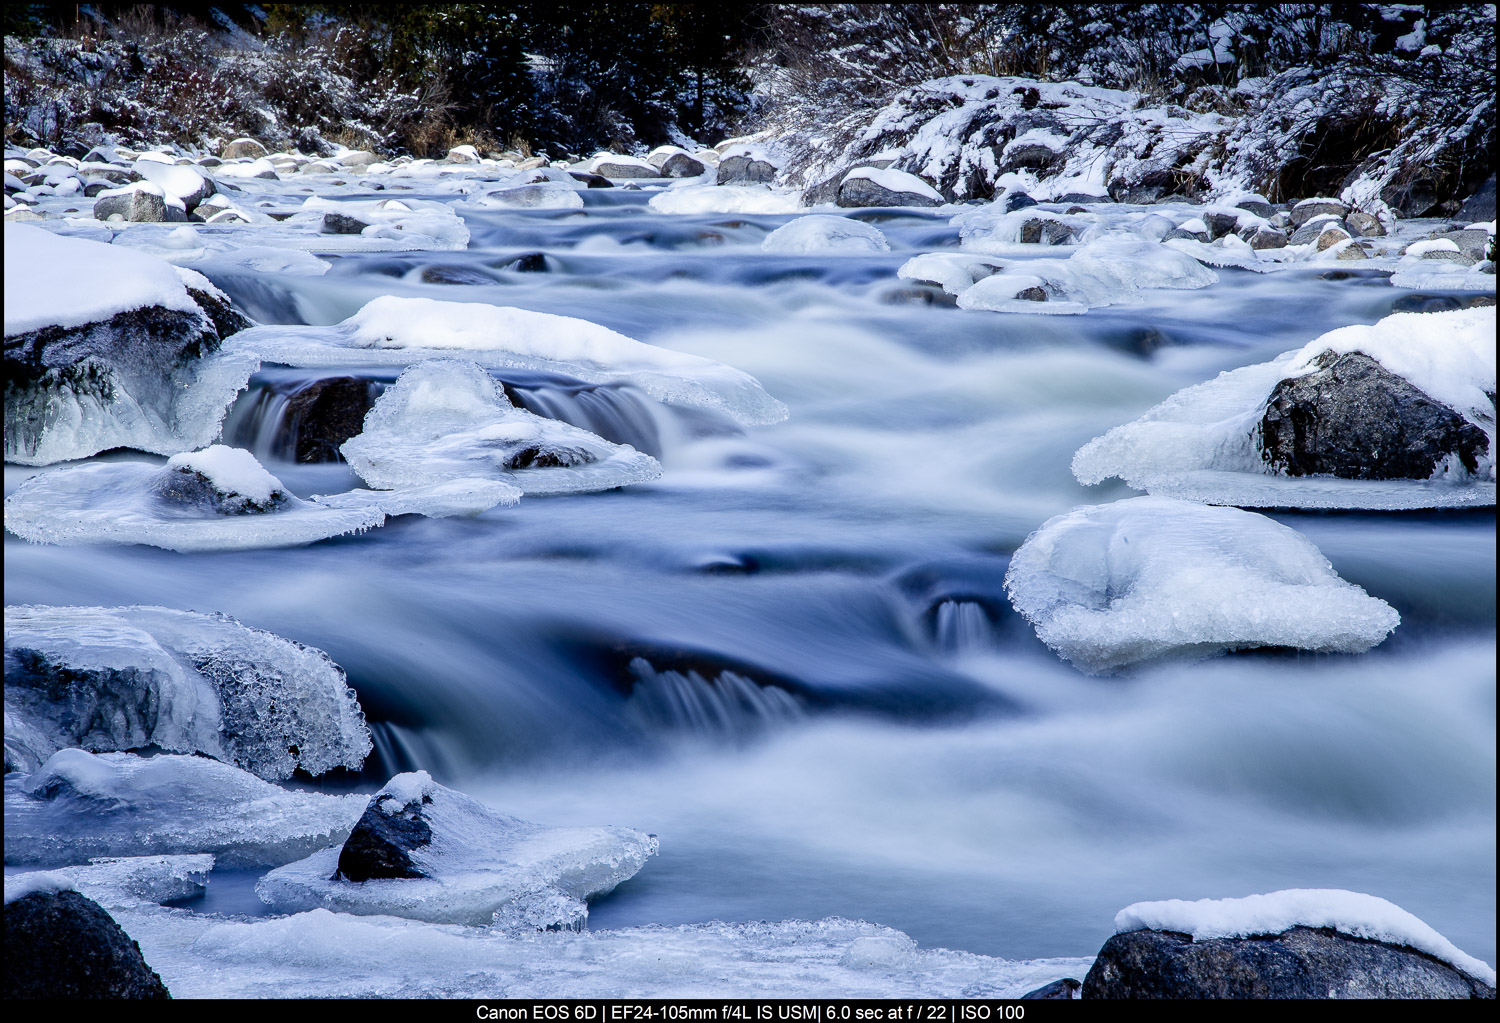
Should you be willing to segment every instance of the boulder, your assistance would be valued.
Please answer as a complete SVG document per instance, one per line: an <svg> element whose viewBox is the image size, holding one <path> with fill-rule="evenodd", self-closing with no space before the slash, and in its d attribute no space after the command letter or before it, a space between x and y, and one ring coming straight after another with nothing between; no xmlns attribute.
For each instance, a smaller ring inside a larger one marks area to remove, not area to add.
<svg viewBox="0 0 1500 1023"><path fill-rule="evenodd" d="M594 173L610 179L635 179L656 178L660 175L657 169L642 161L636 161L630 158L602 158L594 164Z"/></svg>
<svg viewBox="0 0 1500 1023"><path fill-rule="evenodd" d="M1079 998L1081 985L1078 980L1071 978L1064 978L1018 996L1024 1000L1050 1000L1075 999Z"/></svg>
<svg viewBox="0 0 1500 1023"><path fill-rule="evenodd" d="M1373 215L1356 209L1344 218L1346 224L1357 236L1380 237L1386 234L1384 226L1378 218Z"/></svg>
<svg viewBox="0 0 1500 1023"><path fill-rule="evenodd" d="M4 904L5 960L5 995L7 999L105 999L167 999L171 996L159 977L145 961L136 942L97 903L73 890L37 890Z"/></svg>
<svg viewBox="0 0 1500 1023"><path fill-rule="evenodd" d="M169 220L169 206L162 192L153 186L129 187L99 194L94 205L93 216L103 222L116 215L129 222L165 222Z"/></svg>
<svg viewBox="0 0 1500 1023"><path fill-rule="evenodd" d="M1345 238L1351 235L1345 228L1342 219L1330 214L1307 220L1293 232L1288 243L1295 245L1316 243L1324 232L1336 228Z"/></svg>
<svg viewBox="0 0 1500 1023"><path fill-rule="evenodd" d="M1460 253L1474 263L1484 260L1489 249L1493 235L1482 229L1471 228L1439 234L1434 237L1450 240L1456 245Z"/></svg>
<svg viewBox="0 0 1500 1023"><path fill-rule="evenodd" d="M613 187L613 183L601 175L597 174L575 171L568 171L569 175L576 180L583 182L590 188L598 188Z"/></svg>
<svg viewBox="0 0 1500 1023"><path fill-rule="evenodd" d="M326 212L323 217L321 228L321 233L330 234L357 235L362 233L369 224L353 216L339 212Z"/></svg>
<svg viewBox="0 0 1500 1023"><path fill-rule="evenodd" d="M1348 936L1328 928L1294 927L1277 935L1194 940L1189 934L1154 930L1138 930L1114 935L1106 942L1081 985L1083 998L1316 998L1440 998L1447 999L1494 998L1494 989L1467 976L1441 960L1408 947Z"/></svg>
<svg viewBox="0 0 1500 1023"><path fill-rule="evenodd" d="M716 182L720 185L736 184L773 183L778 169L766 160L750 154L737 154L723 157L718 165Z"/></svg>
<svg viewBox="0 0 1500 1023"><path fill-rule="evenodd" d="M663 163L660 169L662 176L672 178L696 177L706 173L707 169L703 163L686 153L677 153L669 156Z"/></svg>
<svg viewBox="0 0 1500 1023"><path fill-rule="evenodd" d="M1299 228L1315 217L1323 215L1332 215L1342 219L1351 210L1346 204L1336 199L1328 198L1314 198L1300 201L1293 206L1290 215L1290 220L1292 228Z"/></svg>
<svg viewBox="0 0 1500 1023"><path fill-rule="evenodd" d="M202 452L174 456L152 481L152 490L158 498L173 505L204 510L217 515L233 516L268 513L285 506L292 500L288 492L278 486L270 486L265 493L252 492L250 488L238 489L232 478L214 474L210 469L194 464L194 460L211 453L243 455L245 460L254 461L248 452L214 445ZM274 477L267 477L275 484Z"/></svg>
<svg viewBox="0 0 1500 1023"><path fill-rule="evenodd" d="M1024 208L1039 205L1034 198L1024 192L1015 191L1004 194L1004 212L1009 213Z"/></svg>
<svg viewBox="0 0 1500 1023"><path fill-rule="evenodd" d="M835 201L841 207L850 208L879 207L934 207L942 204L942 198L931 185L913 175L888 169L856 168L847 174L839 186Z"/></svg>
<svg viewBox="0 0 1500 1023"><path fill-rule="evenodd" d="M1238 217L1233 214L1218 212L1211 212L1206 214L1201 218L1206 225L1211 239L1215 240L1221 237L1236 233L1238 229Z"/></svg>
<svg viewBox="0 0 1500 1023"><path fill-rule="evenodd" d="M1020 233L1020 241L1024 243L1036 243L1052 245L1064 244L1077 238L1073 227L1065 222L1048 217L1034 217L1023 222Z"/></svg>
<svg viewBox="0 0 1500 1023"><path fill-rule="evenodd" d="M253 138L238 138L225 145L220 154L221 160L227 160L243 158L256 158L268 156L268 150L263 144Z"/></svg>
<svg viewBox="0 0 1500 1023"><path fill-rule="evenodd" d="M1235 202L1234 206L1259 217L1269 219L1275 211L1271 204L1262 196L1255 195L1243 197Z"/></svg>
<svg viewBox="0 0 1500 1023"><path fill-rule="evenodd" d="M1463 201L1456 218L1466 223L1487 222L1496 220L1496 176L1492 173L1473 195Z"/></svg>
<svg viewBox="0 0 1500 1023"><path fill-rule="evenodd" d="M371 381L359 377L343 376L321 378L301 385L289 394L282 420L282 434L276 443L300 463L343 462L338 449L342 444L362 431L365 416L374 405L375 388Z"/></svg>
<svg viewBox="0 0 1500 1023"><path fill-rule="evenodd" d="M1288 244L1288 237L1286 233L1275 228L1257 227L1245 239L1252 248L1258 250L1282 248Z"/></svg>
<svg viewBox="0 0 1500 1023"><path fill-rule="evenodd" d="M1315 249L1320 252L1328 249L1343 242L1350 241L1352 236L1348 231L1336 224L1330 223L1318 234L1315 243Z"/></svg>
<svg viewBox="0 0 1500 1023"><path fill-rule="evenodd" d="M1278 382L1271 394L1261 424L1262 456L1275 471L1288 476L1327 475L1351 479L1428 479L1452 453L1472 473L1489 448L1485 432L1453 409L1438 402L1360 351L1340 354L1329 351L1315 361L1315 372Z"/></svg>

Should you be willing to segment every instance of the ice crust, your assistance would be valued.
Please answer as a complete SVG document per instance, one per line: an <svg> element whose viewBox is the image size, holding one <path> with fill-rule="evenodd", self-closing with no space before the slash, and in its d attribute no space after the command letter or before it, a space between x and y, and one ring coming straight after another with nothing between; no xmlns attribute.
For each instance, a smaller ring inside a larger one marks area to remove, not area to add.
<svg viewBox="0 0 1500 1023"><path fill-rule="evenodd" d="M1232 899L1174 900L1135 903L1118 912L1114 922L1117 933L1146 929L1190 934L1195 941L1216 938L1233 938L1278 934L1295 927L1330 928L1344 934L1412 948L1442 960L1467 975L1494 988L1497 974L1492 966L1465 953L1419 918L1381 897L1339 889L1292 889Z"/></svg>
<svg viewBox="0 0 1500 1023"><path fill-rule="evenodd" d="M1108 235L1078 248L1066 259L1049 258L1003 261L1001 273L982 279L957 294L959 308L1032 313L1083 312L1090 308L1138 301L1142 290L1154 289L1199 289L1218 282L1218 275L1187 255L1153 241L1124 235ZM1036 279L1049 296L1045 302L1016 300L1017 286L1007 278L1013 273Z"/></svg>
<svg viewBox="0 0 1500 1023"><path fill-rule="evenodd" d="M65 879L73 888L104 907L140 907L200 895L205 889L215 861L211 854L94 858L86 865L64 867L45 872L30 872L6 875L4 883L6 903L29 890L43 890L47 877Z"/></svg>
<svg viewBox="0 0 1500 1023"><path fill-rule="evenodd" d="M1075 455L1071 468L1079 481L1090 485L1116 475L1131 486L1157 495L1246 507L1280 507L1390 510L1494 505L1495 499L1494 460L1496 428L1487 392L1495 391L1494 307L1468 310L1394 314L1373 325L1341 327L1273 360L1220 374L1213 380L1181 390L1137 419L1087 443ZM1437 400L1450 405L1487 432L1491 454L1476 474L1446 473L1429 480L1352 480L1329 477L1288 477L1272 473L1261 457L1256 437L1270 394L1280 380L1311 372L1313 360L1326 351L1363 351Z"/></svg>
<svg viewBox="0 0 1500 1023"><path fill-rule="evenodd" d="M183 468L202 475L219 493L238 495L258 504L268 504L276 494L286 494L281 482L268 472L248 451L221 445L213 445L200 451L178 454L169 459L166 466L168 470Z"/></svg>
<svg viewBox="0 0 1500 1023"><path fill-rule="evenodd" d="M1199 659L1231 650L1268 646L1357 654L1379 644L1401 621L1392 607L1339 578L1317 548L1301 534L1260 514L1157 497L1140 497L1102 506L1082 507L1048 520L1016 551L1006 576L1006 590L1015 608L1031 622L1044 643L1089 674L1102 674L1164 659Z"/></svg>
<svg viewBox="0 0 1500 1023"><path fill-rule="evenodd" d="M283 789L227 764L202 757L162 754L147 758L128 753L91 754L78 748L58 751L32 775L10 774L5 778L5 857L7 864L75 862L103 856L212 853L220 867L277 866L343 841L364 809L363 795L330 796Z"/></svg>
<svg viewBox="0 0 1500 1023"><path fill-rule="evenodd" d="M372 745L362 711L343 671L321 651L244 625L229 616L141 606L115 608L16 606L5 609L6 738L7 760L12 750L11 717L28 722L51 746L28 751L38 761L65 747L79 746L101 752L155 745L170 751L203 753L271 780L289 777L299 768L315 776L336 767L360 768ZM70 679L65 696L55 691L59 674Z"/></svg>
<svg viewBox="0 0 1500 1023"><path fill-rule="evenodd" d="M841 253L870 253L887 252L890 248L888 241L878 229L865 223L834 215L812 214L795 219L775 230L762 241L762 251L785 254Z"/></svg>
<svg viewBox="0 0 1500 1023"><path fill-rule="evenodd" d="M799 192L774 188L764 185L735 185L689 184L677 187L670 187L653 196L648 202L649 208L662 214L777 214L800 213L804 211Z"/></svg>
<svg viewBox="0 0 1500 1023"><path fill-rule="evenodd" d="M585 902L635 875L658 848L657 838L623 827L545 827L494 811L462 794L435 784L424 771L398 775L371 799L389 816L414 803L431 827L431 841L410 851L411 862L427 877L333 881L341 850L333 847L272 871L255 886L258 895L278 911L297 912L319 908L360 915L389 915L440 923L454 923L530 931L563 928L578 929L586 917Z"/></svg>
<svg viewBox="0 0 1500 1023"><path fill-rule="evenodd" d="M513 407L499 382L477 364L462 360L434 360L408 368L367 414L363 431L340 447L349 464L371 487L392 488L435 484L463 478L492 478L511 484L527 495L549 495L598 491L654 479L662 472L657 460L626 445L615 445L577 427ZM522 461L550 459L563 463L540 468L510 468L520 456Z"/></svg>
<svg viewBox="0 0 1500 1023"><path fill-rule="evenodd" d="M387 296L372 300L355 315L332 327L260 326L238 333L225 347L266 360L303 368L411 364L435 358L469 357L487 369L520 368L560 373L593 383L631 383L661 402L713 410L746 424L772 423L785 419L788 410L745 373L712 360L643 343L588 320L509 307Z"/></svg>

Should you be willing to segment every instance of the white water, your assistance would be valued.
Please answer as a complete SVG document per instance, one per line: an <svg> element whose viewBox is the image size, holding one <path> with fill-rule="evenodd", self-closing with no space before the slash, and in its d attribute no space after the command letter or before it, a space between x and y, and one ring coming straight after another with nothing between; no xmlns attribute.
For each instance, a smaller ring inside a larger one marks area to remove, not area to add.
<svg viewBox="0 0 1500 1023"><path fill-rule="evenodd" d="M619 391L516 379L530 406L660 456L661 480L606 494L531 499L469 519L400 518L374 532L291 550L182 555L147 547L44 547L6 537L6 603L147 604L215 611L327 651L347 672L375 729L376 750L359 791L371 792L396 770L418 768L504 812L549 825L619 824L660 836L661 855L590 911L590 928L846 915L901 929L921 944L1022 958L1093 955L1121 907L1141 900L1233 897L1286 888L1345 888L1390 899L1480 959L1495 961L1494 512L1275 515L1316 543L1342 577L1398 609L1402 627L1368 655L1243 654L1121 678L1088 679L1047 650L1004 599L1009 554L1042 522L1073 507L1135 495L1119 483L1082 488L1068 467L1079 446L1189 385L1299 346L1333 327L1378 320L1404 292L1378 277L1323 280L1314 269L1262 276L1226 268L1201 291L1143 292L1137 303L1048 318L946 308L894 274L911 255L958 243L944 217L914 213L879 222L889 254L764 254L759 243L789 216L648 213L649 191L589 190L584 212L467 212L468 252L342 254L325 276L214 274L262 322L333 324L381 294L485 301L574 316L748 372L792 412L780 425L744 428ZM344 465L296 466L257 454L299 496L358 485ZM432 266L475 270L485 286L423 283ZM545 251L549 273L498 270L528 251ZM6 493L31 470L7 469Z"/></svg>

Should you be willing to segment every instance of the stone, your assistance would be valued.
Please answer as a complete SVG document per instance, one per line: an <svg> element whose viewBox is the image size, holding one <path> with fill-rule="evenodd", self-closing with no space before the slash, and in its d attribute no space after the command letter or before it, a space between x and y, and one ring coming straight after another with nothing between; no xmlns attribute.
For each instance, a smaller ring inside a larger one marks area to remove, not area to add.
<svg viewBox="0 0 1500 1023"><path fill-rule="evenodd" d="M532 252L511 259L497 266L497 269L518 272L547 272L549 268L544 254L539 252Z"/></svg>
<svg viewBox="0 0 1500 1023"><path fill-rule="evenodd" d="M1273 216L1275 211L1271 204L1260 196L1244 197L1234 203L1235 207L1260 217L1268 219Z"/></svg>
<svg viewBox="0 0 1500 1023"><path fill-rule="evenodd" d="M662 176L672 178L696 177L706 173L707 169L702 162L684 153L676 153L668 157L663 163L660 169Z"/></svg>
<svg viewBox="0 0 1500 1023"><path fill-rule="evenodd" d="M1246 239L1251 248L1258 250L1282 248L1288 244L1288 237L1285 232L1274 228L1259 227L1254 229Z"/></svg>
<svg viewBox="0 0 1500 1023"><path fill-rule="evenodd" d="M325 212L322 222L321 232L327 234L359 235L369 224L350 215L338 212Z"/></svg>
<svg viewBox="0 0 1500 1023"><path fill-rule="evenodd" d="M1206 243L1210 240L1208 232L1200 232L1192 231L1179 227L1172 230L1164 236L1163 241L1178 239L1182 239Z"/></svg>
<svg viewBox="0 0 1500 1023"><path fill-rule="evenodd" d="M846 208L889 207L897 206L914 207L936 207L941 201L930 196L913 192L891 190L866 177L851 177L844 180L839 186L835 200L838 206Z"/></svg>
<svg viewBox="0 0 1500 1023"><path fill-rule="evenodd" d="M1355 241L1341 248L1337 253L1336 258L1343 261L1364 260L1370 258L1370 254L1365 249L1362 243Z"/></svg>
<svg viewBox="0 0 1500 1023"><path fill-rule="evenodd" d="M1338 226L1330 224L1323 229L1316 238L1315 247L1316 251L1324 251L1342 242L1351 240L1352 236L1348 231Z"/></svg>
<svg viewBox="0 0 1500 1023"><path fill-rule="evenodd" d="M379 162L379 158L374 153L367 151L352 151L335 158L339 164L348 169L361 169Z"/></svg>
<svg viewBox="0 0 1500 1023"><path fill-rule="evenodd" d="M546 158L540 157L532 157L520 161L517 165L518 170L532 170L548 166L548 162Z"/></svg>
<svg viewBox="0 0 1500 1023"><path fill-rule="evenodd" d="M163 195L158 192L142 189L135 189L128 192L111 195L101 195L96 199L92 215L102 222L116 215L129 222L165 222L169 220L167 203Z"/></svg>
<svg viewBox="0 0 1500 1023"><path fill-rule="evenodd" d="M340 445L362 432L365 416L373 406L376 396L376 387L367 379L349 376L321 378L298 386L286 396L286 407L282 417L281 435L277 439L277 446L299 463L341 462Z"/></svg>
<svg viewBox="0 0 1500 1023"><path fill-rule="evenodd" d="M1013 144L1005 148L1003 170L1029 169L1043 171L1050 169L1059 159L1061 154L1051 147L1042 144L1029 143Z"/></svg>
<svg viewBox="0 0 1500 1023"><path fill-rule="evenodd" d="M430 876L412 863L410 853L421 846L431 845L433 830L423 814L423 806L433 802L430 794L395 807L396 800L376 794L372 799L342 847L332 880L362 882L379 878L421 878Z"/></svg>
<svg viewBox="0 0 1500 1023"><path fill-rule="evenodd" d="M1338 354L1329 351L1314 361L1315 372L1277 383L1271 394L1260 426L1263 459L1277 472L1288 476L1327 475L1350 479L1428 479L1450 454L1456 454L1467 471L1474 472L1489 446L1485 431L1361 352Z"/></svg>
<svg viewBox="0 0 1500 1023"><path fill-rule="evenodd" d="M606 178L600 175L585 172L573 171L566 172L576 180L583 182L590 188L598 188L613 187L613 184Z"/></svg>
<svg viewBox="0 0 1500 1023"><path fill-rule="evenodd" d="M1350 209L1346 204L1334 199L1313 199L1300 202L1294 205L1290 213L1290 223L1293 228L1299 228L1315 217L1326 215L1332 215L1341 219L1348 214Z"/></svg>
<svg viewBox="0 0 1500 1023"><path fill-rule="evenodd" d="M1466 223L1486 222L1496 220L1496 176L1492 173L1476 191L1472 196L1465 200L1458 211L1457 218Z"/></svg>
<svg viewBox="0 0 1500 1023"><path fill-rule="evenodd" d="M1009 213L1024 208L1038 205L1037 201L1027 194L1023 192L1016 191L1007 193L1004 198L1004 212Z"/></svg>
<svg viewBox="0 0 1500 1023"><path fill-rule="evenodd" d="M1296 245L1311 244L1317 242L1324 231L1334 227L1339 230L1346 236L1350 235L1344 228L1342 220L1332 215L1325 215L1305 222L1293 232L1289 240L1289 244Z"/></svg>
<svg viewBox="0 0 1500 1023"><path fill-rule="evenodd" d="M1386 234L1384 226L1378 218L1371 214L1359 210L1355 210L1345 217L1345 223L1357 236L1380 237Z"/></svg>
<svg viewBox="0 0 1500 1023"><path fill-rule="evenodd" d="M232 490L222 490L207 476L187 465L167 466L154 479L152 489L158 498L174 505L205 510L217 515L232 516L267 513L285 506L291 499L285 490L272 491L269 501L262 502Z"/></svg>
<svg viewBox="0 0 1500 1023"><path fill-rule="evenodd" d="M1211 212L1204 215L1203 219L1208 228L1211 239L1216 240L1221 237L1236 233L1238 229L1238 217L1231 214Z"/></svg>
<svg viewBox="0 0 1500 1023"><path fill-rule="evenodd" d="M1063 222L1045 217L1035 217L1024 222L1020 232L1020 240L1024 243L1056 245L1066 243L1076 238L1076 232L1071 226Z"/></svg>
<svg viewBox="0 0 1500 1023"><path fill-rule="evenodd" d="M1081 982L1072 978L1064 978L1023 994L1018 997L1023 1000L1066 999L1075 999L1080 997Z"/></svg>
<svg viewBox="0 0 1500 1023"><path fill-rule="evenodd" d="M240 138L232 141L224 146L220 154L221 160L229 160L243 158L257 158L267 156L268 152L267 148L257 140L249 138Z"/></svg>
<svg viewBox="0 0 1500 1023"><path fill-rule="evenodd" d="M1492 235L1484 230L1472 228L1438 234L1433 236L1453 241L1461 253L1476 263L1485 259L1491 244Z"/></svg>
<svg viewBox="0 0 1500 1023"><path fill-rule="evenodd" d="M718 166L716 182L721 185L730 184L773 183L778 169L769 162L746 155L735 155L722 158Z"/></svg>
<svg viewBox="0 0 1500 1023"><path fill-rule="evenodd" d="M1475 981L1440 960L1404 946L1347 936L1326 928L1295 927L1281 934L1246 938L1218 938L1195 941L1185 933L1143 930L1114 935L1106 942L1082 983L1082 998L1171 998L1175 999L1278 998L1337 999L1362 998L1494 998L1494 989Z"/></svg>
<svg viewBox="0 0 1500 1023"><path fill-rule="evenodd" d="M91 998L128 999L167 999L171 996L159 977L145 961L136 942L96 903L75 891L37 891L4 904L5 998L9 999L68 999Z"/></svg>
<svg viewBox="0 0 1500 1023"><path fill-rule="evenodd" d="M655 178L660 176L655 168L632 163L616 162L605 159L597 161L594 169L596 174L611 179L634 179Z"/></svg>
<svg viewBox="0 0 1500 1023"><path fill-rule="evenodd" d="M1024 289L1018 292L1015 297L1020 300L1031 301L1047 301L1048 297L1046 291L1040 287L1032 286Z"/></svg>

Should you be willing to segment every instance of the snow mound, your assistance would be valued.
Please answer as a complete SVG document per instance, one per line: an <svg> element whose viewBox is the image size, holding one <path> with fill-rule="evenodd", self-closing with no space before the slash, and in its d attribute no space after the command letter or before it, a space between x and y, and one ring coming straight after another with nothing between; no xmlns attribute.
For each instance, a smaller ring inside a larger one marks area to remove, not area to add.
<svg viewBox="0 0 1500 1023"><path fill-rule="evenodd" d="M800 213L804 208L798 193L794 191L777 189L764 185L731 185L694 184L678 187L670 187L654 196L647 202L650 209L663 214L776 214Z"/></svg>
<svg viewBox="0 0 1500 1023"><path fill-rule="evenodd" d="M30 872L7 875L5 879L5 901L9 902L30 891L45 890L50 878L64 880L73 888L106 908L146 906L199 895L205 890L215 861L211 854L93 858L88 865L64 867L50 872Z"/></svg>
<svg viewBox="0 0 1500 1023"><path fill-rule="evenodd" d="M1163 659L1199 659L1232 650L1266 646L1289 647L1326 652L1362 652L1380 643L1400 622L1392 607L1339 578L1318 549L1301 534L1257 513L1155 497L1143 497L1074 510L1047 521L1016 551L1006 576L1006 590L1015 608L1032 623L1043 642L1087 673L1101 674Z"/></svg>
<svg viewBox="0 0 1500 1023"><path fill-rule="evenodd" d="M1023 235L1028 224L1039 224L1044 227L1055 226L1054 233L1065 240L1049 241L1054 232L1041 231L1038 240L1047 244L1074 244L1099 218L1084 219L1031 207L1005 212L1005 202L1001 200L986 206L963 212L953 217L951 223L960 227L960 247L966 251L999 254L1008 254L1018 251L1015 247L1026 243Z"/></svg>
<svg viewBox="0 0 1500 1023"><path fill-rule="evenodd" d="M163 754L147 758L127 753L91 754L76 748L57 752L31 775L9 774L5 780L5 858L7 863L76 862L94 857L212 853L221 868L280 865L344 840L366 803L362 795L332 796L285 790L227 764L200 757Z"/></svg>
<svg viewBox="0 0 1500 1023"><path fill-rule="evenodd" d="M762 251L786 254L841 253L873 253L889 251L890 247L886 238L876 227L835 215L814 214L795 219L772 232L762 242Z"/></svg>
<svg viewBox="0 0 1500 1023"><path fill-rule="evenodd" d="M1291 889L1241 898L1139 902L1122 909L1114 918L1116 933L1146 929L1190 934L1196 940L1278 934L1295 927L1330 928L1347 935L1408 947L1442 960L1463 973L1491 987L1496 986L1496 969L1461 950L1419 918L1390 902L1377 896L1336 889Z"/></svg>
<svg viewBox="0 0 1500 1023"><path fill-rule="evenodd" d="M462 354L488 369L519 368L559 373L594 383L630 383L659 401L716 411L746 425L778 422L788 415L784 405L766 393L754 377L715 361L646 344L587 320L511 307L386 296L372 300L357 313L333 327L259 326L239 333L226 344L226 349L301 368L408 364Z"/></svg>
<svg viewBox="0 0 1500 1023"><path fill-rule="evenodd" d="M4 884L4 900L6 904L38 892L47 893L77 890L77 886L68 875L58 872L43 872L39 871L6 876Z"/></svg>
<svg viewBox="0 0 1500 1023"><path fill-rule="evenodd" d="M1429 480L1358 480L1327 477L1291 477L1272 474L1259 451L1258 430L1270 396L1278 381L1312 372L1314 361L1325 352L1363 352L1440 402L1449 405L1485 431L1494 452L1496 424L1489 396L1496 388L1494 307L1429 313L1399 313L1372 324L1339 328L1273 360L1223 373L1217 379L1179 391L1132 423L1117 427L1080 448L1071 464L1075 477L1088 485L1116 475L1133 487L1164 496L1248 507L1400 509L1494 505L1493 461L1478 474L1446 473Z"/></svg>
<svg viewBox="0 0 1500 1023"><path fill-rule="evenodd" d="M510 483L527 495L547 495L600 491L658 478L662 469L655 459L627 445L616 445L577 427L513 407L499 382L477 364L461 360L435 360L408 368L367 414L363 431L340 447L351 467L371 486L390 488L439 483L454 479L489 477Z"/></svg>
<svg viewBox="0 0 1500 1023"><path fill-rule="evenodd" d="M586 914L586 900L609 891L637 873L659 846L656 837L620 827L545 827L499 813L455 791L437 785L423 772L397 776L371 799L365 818L420 822L428 827L428 838L409 850L411 865L424 876L349 880L339 877L341 848L329 848L271 872L256 885L257 895L279 911L296 912L318 908L361 915L389 915L442 923L492 925L529 930L580 929Z"/></svg>
<svg viewBox="0 0 1500 1023"><path fill-rule="evenodd" d="M78 746L101 752L155 745L169 751L202 753L271 780L289 777L299 768L315 776L336 767L360 768L372 745L360 706L341 669L321 651L241 624L231 617L140 606L115 608L19 606L6 608L4 630L6 733L7 762L12 760L11 718L25 722L48 743L41 749L16 749L17 761L31 768L60 748Z"/></svg>

